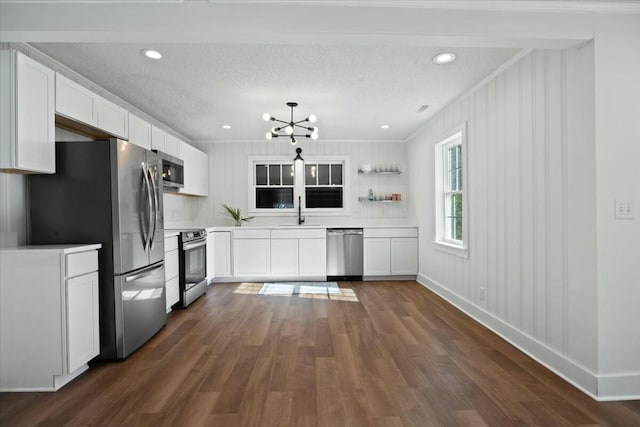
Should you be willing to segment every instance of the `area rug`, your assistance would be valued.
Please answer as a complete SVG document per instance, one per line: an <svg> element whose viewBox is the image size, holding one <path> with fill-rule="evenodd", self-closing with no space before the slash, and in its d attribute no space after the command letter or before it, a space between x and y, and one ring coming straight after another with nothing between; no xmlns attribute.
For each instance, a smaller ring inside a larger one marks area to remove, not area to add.
<svg viewBox="0 0 640 427"><path fill-rule="evenodd" d="M259 291L258 295L289 295L302 294L325 295L340 295L340 289L338 286L337 282L278 282L276 283L265 283Z"/></svg>

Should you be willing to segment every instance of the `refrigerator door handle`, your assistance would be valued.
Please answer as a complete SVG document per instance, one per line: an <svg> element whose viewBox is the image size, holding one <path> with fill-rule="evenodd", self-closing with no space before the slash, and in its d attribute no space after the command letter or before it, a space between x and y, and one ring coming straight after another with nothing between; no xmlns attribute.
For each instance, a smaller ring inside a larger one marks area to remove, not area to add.
<svg viewBox="0 0 640 427"><path fill-rule="evenodd" d="M125 282L129 282L141 279L142 278L152 275L155 272L153 271L164 267L164 266L163 262L162 264L154 266L150 268L148 268L141 272L130 276L125 277Z"/></svg>
<svg viewBox="0 0 640 427"><path fill-rule="evenodd" d="M150 186L153 191L153 199L154 203L153 216L153 230L150 234L150 245L149 250L153 249L155 235L157 227L158 216L159 208L159 203L158 196L156 188L156 183L152 173L150 169L148 169L147 172L149 176L151 185Z"/></svg>
<svg viewBox="0 0 640 427"><path fill-rule="evenodd" d="M148 225L146 242L145 243L145 251L148 251L150 247L151 235L151 221L152 217L153 203L150 185L147 172L143 167L143 176L147 191L147 198L149 210Z"/></svg>

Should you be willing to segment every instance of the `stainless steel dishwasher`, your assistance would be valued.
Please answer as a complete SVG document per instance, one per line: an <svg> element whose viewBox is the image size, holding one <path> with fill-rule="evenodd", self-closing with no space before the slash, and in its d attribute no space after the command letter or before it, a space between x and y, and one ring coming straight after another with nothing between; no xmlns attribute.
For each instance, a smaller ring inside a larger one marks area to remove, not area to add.
<svg viewBox="0 0 640 427"><path fill-rule="evenodd" d="M327 280L362 280L363 270L363 229L329 228L327 232Z"/></svg>

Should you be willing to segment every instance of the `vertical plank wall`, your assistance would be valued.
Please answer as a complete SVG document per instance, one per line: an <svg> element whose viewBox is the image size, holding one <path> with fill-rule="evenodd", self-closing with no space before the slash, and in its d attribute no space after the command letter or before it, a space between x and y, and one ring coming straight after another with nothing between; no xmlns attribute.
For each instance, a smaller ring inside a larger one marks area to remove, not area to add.
<svg viewBox="0 0 640 427"><path fill-rule="evenodd" d="M297 146L303 148L302 157L306 159L313 156L320 157L324 155L346 155L351 163L346 171L350 181L349 190L350 214L343 216L330 216L321 218L322 224L327 224L365 219L371 222L406 223L408 215L408 207L406 203L394 204L368 204L358 202L358 196L365 196L370 187L377 193L385 193L400 192L406 200L409 190L405 144L401 142L351 142L347 143L312 141L300 141ZM247 160L250 155L281 156L293 159L295 155L295 147L284 141L268 141L262 142L236 142L208 144L210 168L210 195L206 222L218 225L229 225L228 217L219 209L222 203L237 207L246 213L248 204L248 181ZM397 165L404 173L400 175L358 175L357 171L363 164L382 165ZM294 218L272 217L261 217L254 220L251 224L283 223L294 222ZM307 215L307 223L320 220Z"/></svg>
<svg viewBox="0 0 640 427"><path fill-rule="evenodd" d="M420 228L420 281L448 299L590 393L596 394L597 350L595 168L593 45L588 44L579 48L564 50L535 50L525 56L484 85L441 111L408 144L411 192ZM468 190L468 259L440 251L434 244L434 145L445 132L465 121L468 127L467 156ZM481 288L486 289L486 298L481 300Z"/></svg>

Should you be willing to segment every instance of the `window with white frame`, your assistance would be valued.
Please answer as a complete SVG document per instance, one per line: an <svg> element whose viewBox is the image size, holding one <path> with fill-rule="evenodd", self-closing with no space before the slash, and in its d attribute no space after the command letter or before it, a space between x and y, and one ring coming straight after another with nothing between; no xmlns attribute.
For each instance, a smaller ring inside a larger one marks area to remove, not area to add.
<svg viewBox="0 0 640 427"><path fill-rule="evenodd" d="M467 256L467 240L468 232L467 228L466 177L466 123L449 132L435 147L435 193L436 197L435 204L436 208L435 217L436 238L434 242L448 250L463 256Z"/></svg>
<svg viewBox="0 0 640 427"><path fill-rule="evenodd" d="M280 214L297 212L299 204L302 210L308 213L330 214L347 212L349 204L346 171L348 167L348 158L344 156L305 157L304 163L299 161L294 162L289 158L270 156L249 156L249 211L253 214Z"/></svg>
<svg viewBox="0 0 640 427"><path fill-rule="evenodd" d="M342 209L344 206L344 185L344 168L342 162L324 163L307 163L305 165L305 208L310 209Z"/></svg>
<svg viewBox="0 0 640 427"><path fill-rule="evenodd" d="M253 164L254 176L253 174L254 193L254 207L257 209L268 209L273 210L290 209L294 209L294 169L293 162L284 163L278 162L262 162Z"/></svg>

